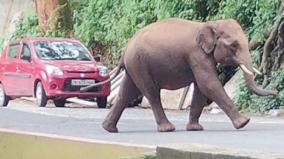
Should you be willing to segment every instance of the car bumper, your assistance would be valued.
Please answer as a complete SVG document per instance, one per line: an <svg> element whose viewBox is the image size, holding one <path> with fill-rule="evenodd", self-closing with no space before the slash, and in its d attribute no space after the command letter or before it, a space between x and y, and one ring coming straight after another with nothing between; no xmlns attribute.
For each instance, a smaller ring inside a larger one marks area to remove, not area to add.
<svg viewBox="0 0 284 159"><path fill-rule="evenodd" d="M77 91L71 92L66 92L58 90L54 91L50 91L47 95L49 97L62 97L66 98L73 97L80 97L82 98L95 97L108 96L110 94L110 90L108 89L109 90L105 90L97 92L85 92L83 93L78 91L77 93Z"/></svg>
<svg viewBox="0 0 284 159"><path fill-rule="evenodd" d="M70 80L73 79L81 79L77 76L71 75L72 76L64 77L53 77L48 79L48 81L46 81L45 86L46 95L51 98L56 97L62 97L66 98L73 97L83 97L81 98L95 97L108 96L110 93L111 86L110 83L105 84L100 86L94 90L93 90L86 92L80 92L78 87L75 89L76 90L68 88L70 87ZM95 79L97 82L106 80L106 79L110 77L106 77L104 78L92 75L87 76L86 74L85 79ZM80 86L83 87L85 86ZM68 82L69 80L69 84ZM67 85L68 83L68 87Z"/></svg>

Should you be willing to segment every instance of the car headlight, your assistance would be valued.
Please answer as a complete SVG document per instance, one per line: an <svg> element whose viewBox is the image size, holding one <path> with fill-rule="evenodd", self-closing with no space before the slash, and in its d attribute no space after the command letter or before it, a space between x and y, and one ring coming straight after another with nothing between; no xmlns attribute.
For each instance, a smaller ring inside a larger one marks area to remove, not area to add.
<svg viewBox="0 0 284 159"><path fill-rule="evenodd" d="M107 67L103 66L98 66L99 71L99 75L102 76L107 76L108 75L108 71Z"/></svg>
<svg viewBox="0 0 284 159"><path fill-rule="evenodd" d="M57 75L58 76L62 76L63 75L63 71L59 68L55 66L50 65L46 65L46 70L48 74Z"/></svg>

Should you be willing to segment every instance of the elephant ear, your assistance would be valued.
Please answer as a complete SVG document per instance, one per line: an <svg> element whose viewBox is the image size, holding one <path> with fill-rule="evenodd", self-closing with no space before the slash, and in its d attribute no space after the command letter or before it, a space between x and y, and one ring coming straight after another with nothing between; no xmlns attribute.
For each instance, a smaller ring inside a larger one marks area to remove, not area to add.
<svg viewBox="0 0 284 159"><path fill-rule="evenodd" d="M202 28L198 34L197 38L197 42L198 44L205 53L208 54L212 53L215 48L217 39L216 36L216 32L214 28L213 30L213 28L209 26L204 26L206 27Z"/></svg>

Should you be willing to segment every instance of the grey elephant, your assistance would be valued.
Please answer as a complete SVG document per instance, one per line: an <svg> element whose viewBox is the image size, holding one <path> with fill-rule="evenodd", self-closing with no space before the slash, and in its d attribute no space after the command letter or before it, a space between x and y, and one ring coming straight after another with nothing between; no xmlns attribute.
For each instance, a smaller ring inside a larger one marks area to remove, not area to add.
<svg viewBox="0 0 284 159"><path fill-rule="evenodd" d="M204 22L204 23L175 18L165 20L153 23L139 30L130 40L120 61L116 74L122 69L126 69L126 74L123 79L116 102L105 119L102 125L104 129L110 132L118 132L117 123L128 102L142 95L148 99L153 111L157 125L158 131L163 132L174 131L175 127L167 118L162 107L160 96L160 89L176 90L194 83L196 89L194 91L187 130L204 130L199 122L199 118L208 99L217 103L220 108L224 111L231 120L235 128L239 129L243 127L249 122L249 118L244 115L239 113L233 102L226 93L218 77L216 69L217 62L227 66L239 66L243 71L245 80L249 89L256 94L261 96L276 95L277 91L259 89L254 81L254 72L260 73L253 66L249 53L248 40L238 22L232 19ZM83 88L82 91L84 91L110 81L108 80Z"/></svg>

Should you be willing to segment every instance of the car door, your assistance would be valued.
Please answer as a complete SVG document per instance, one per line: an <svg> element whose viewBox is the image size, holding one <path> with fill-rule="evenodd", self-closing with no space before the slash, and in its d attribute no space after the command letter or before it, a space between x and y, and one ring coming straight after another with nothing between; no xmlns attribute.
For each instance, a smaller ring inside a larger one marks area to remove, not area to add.
<svg viewBox="0 0 284 159"><path fill-rule="evenodd" d="M32 61L31 50L28 44L24 42L22 44L22 48L20 53L18 65L17 67L19 75L18 76L19 80L23 86L21 87L23 95L28 96L32 96L33 94L33 90L34 72L34 66Z"/></svg>
<svg viewBox="0 0 284 159"><path fill-rule="evenodd" d="M7 95L17 95L21 94L19 89L21 84L19 82L17 78L17 57L20 50L20 43L18 42L14 43L9 44L8 48L8 52L6 56L4 61L2 70L3 72L3 77L2 81Z"/></svg>

